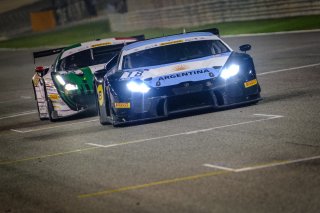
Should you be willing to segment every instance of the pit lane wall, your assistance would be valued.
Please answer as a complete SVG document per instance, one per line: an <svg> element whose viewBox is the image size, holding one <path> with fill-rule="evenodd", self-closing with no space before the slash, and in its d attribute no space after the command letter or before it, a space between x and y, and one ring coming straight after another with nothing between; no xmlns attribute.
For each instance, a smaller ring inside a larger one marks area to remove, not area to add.
<svg viewBox="0 0 320 213"><path fill-rule="evenodd" d="M310 15L315 15L320 14L320 0L231 0L158 0L127 0L128 12L121 14L110 14L109 19L112 31L129 31L153 28L167 28L188 27L214 23L234 21L255 20Z"/></svg>

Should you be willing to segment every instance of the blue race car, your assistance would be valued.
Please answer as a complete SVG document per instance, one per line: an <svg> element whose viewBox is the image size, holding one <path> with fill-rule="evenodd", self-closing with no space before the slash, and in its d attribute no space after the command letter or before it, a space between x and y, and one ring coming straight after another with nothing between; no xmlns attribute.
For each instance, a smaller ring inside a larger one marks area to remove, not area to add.
<svg viewBox="0 0 320 213"><path fill-rule="evenodd" d="M219 37L219 31L215 28L197 32L193 32L145 40L124 46L121 53L108 62L105 69L95 72L95 87L100 123L117 125L135 121L165 117L174 114L198 109L227 107L242 104L255 103L261 100L260 93L261 89L258 82L253 61L249 54L235 52L223 41ZM251 49L250 44L240 46L240 51L245 52Z"/></svg>

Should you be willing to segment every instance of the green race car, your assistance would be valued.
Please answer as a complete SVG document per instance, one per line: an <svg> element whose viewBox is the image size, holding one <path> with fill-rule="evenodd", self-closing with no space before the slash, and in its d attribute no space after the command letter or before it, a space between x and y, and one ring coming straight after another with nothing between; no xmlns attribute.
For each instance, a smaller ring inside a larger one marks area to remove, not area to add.
<svg viewBox="0 0 320 213"><path fill-rule="evenodd" d="M135 42L139 40L143 40L145 36L137 36L128 38L111 38L98 40L77 44L67 47L47 50L33 53L34 59L51 55L58 54L54 63L50 66L36 66L35 73L32 79L32 84L39 114L40 120L48 119L52 121L64 117L73 115L86 110L96 110L96 103L93 85L93 73L98 70L104 69L105 64L120 52L120 51L125 44Z"/></svg>

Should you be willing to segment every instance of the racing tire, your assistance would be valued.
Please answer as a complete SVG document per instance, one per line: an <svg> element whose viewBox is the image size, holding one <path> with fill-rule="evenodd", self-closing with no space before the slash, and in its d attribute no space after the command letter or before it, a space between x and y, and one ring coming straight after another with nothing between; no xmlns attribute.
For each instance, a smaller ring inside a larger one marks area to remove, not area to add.
<svg viewBox="0 0 320 213"><path fill-rule="evenodd" d="M105 107L106 109L106 114L108 111L108 115L110 115L109 121L108 123L112 125L114 127L118 127L122 125L122 123L117 122L116 116L115 115L112 110L111 103L110 96L107 96L106 98L106 102L105 104L109 107Z"/></svg>
<svg viewBox="0 0 320 213"><path fill-rule="evenodd" d="M46 97L47 101L47 107L49 118L49 120L52 122L54 122L58 119L54 119L52 116L52 114L54 110L52 109L54 109L53 106L52 102Z"/></svg>
<svg viewBox="0 0 320 213"><path fill-rule="evenodd" d="M99 104L99 99L97 91L97 86L95 82L94 84L94 88L95 98L97 113L99 117L99 121L101 125L106 125L110 124L107 120L102 118L103 114L101 112L101 106ZM105 112L104 114L106 114Z"/></svg>
<svg viewBox="0 0 320 213"><path fill-rule="evenodd" d="M102 118L100 110L100 106L98 109L99 120L101 125L106 125L110 124L110 123Z"/></svg>
<svg viewBox="0 0 320 213"><path fill-rule="evenodd" d="M47 105L48 117L51 122L54 122L58 119L54 118L53 119L52 113L54 112L54 108L52 103L48 96L45 83L44 84L45 99L47 103Z"/></svg>
<svg viewBox="0 0 320 213"><path fill-rule="evenodd" d="M33 83L32 84L33 88L36 102L37 106L37 108L39 120L44 121L44 120L48 120L48 118L41 117L40 114L39 104L37 96L35 89L35 87Z"/></svg>

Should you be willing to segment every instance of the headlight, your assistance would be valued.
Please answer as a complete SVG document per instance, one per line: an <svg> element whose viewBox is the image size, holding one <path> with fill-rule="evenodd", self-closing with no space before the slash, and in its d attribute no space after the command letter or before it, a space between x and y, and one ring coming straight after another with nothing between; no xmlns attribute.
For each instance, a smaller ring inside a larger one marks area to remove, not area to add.
<svg viewBox="0 0 320 213"><path fill-rule="evenodd" d="M64 86L66 83L63 78L59 75L56 75L56 78L60 84Z"/></svg>
<svg viewBox="0 0 320 213"><path fill-rule="evenodd" d="M222 70L220 75L223 79L227 80L229 78L238 74L239 70L239 65L236 65L234 64L230 66L226 68L225 68Z"/></svg>
<svg viewBox="0 0 320 213"><path fill-rule="evenodd" d="M69 83L65 85L65 88L67 91L76 90L78 89L78 86L73 84L69 84Z"/></svg>
<svg viewBox="0 0 320 213"><path fill-rule="evenodd" d="M134 81L130 81L132 82L127 83L127 85L126 85L128 89L132 92L147 93L150 89L151 88L146 85L146 84L142 82L143 83L138 83Z"/></svg>

